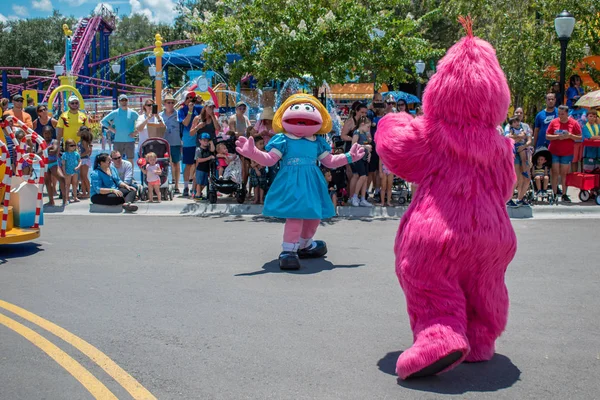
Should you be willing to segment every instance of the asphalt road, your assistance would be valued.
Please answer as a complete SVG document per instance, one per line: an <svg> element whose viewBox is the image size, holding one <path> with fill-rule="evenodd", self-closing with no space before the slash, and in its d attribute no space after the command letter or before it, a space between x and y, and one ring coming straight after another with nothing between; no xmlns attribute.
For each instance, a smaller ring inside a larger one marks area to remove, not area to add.
<svg viewBox="0 0 600 400"><path fill-rule="evenodd" d="M0 313L40 334L68 355L57 360L74 359L119 399L133 398L113 377L72 345L77 341L62 339L6 308L11 303L50 321L93 345L159 399L433 399L449 397L467 399L600 399L600 280L598 236L600 220L539 220L513 221L519 240L519 251L507 274L511 303L509 325L498 343L496 356L488 363L463 365L443 376L399 383L394 374L396 357L413 342L403 296L394 273L393 243L398 220L339 220L321 227L317 237L327 240L330 252L326 260L310 260L299 273L280 273L276 262L283 225L278 222L230 217L180 218L121 216L63 217L48 215L39 243L0 247ZM66 369L21 334L0 323L0 399L89 399L93 396Z"/></svg>

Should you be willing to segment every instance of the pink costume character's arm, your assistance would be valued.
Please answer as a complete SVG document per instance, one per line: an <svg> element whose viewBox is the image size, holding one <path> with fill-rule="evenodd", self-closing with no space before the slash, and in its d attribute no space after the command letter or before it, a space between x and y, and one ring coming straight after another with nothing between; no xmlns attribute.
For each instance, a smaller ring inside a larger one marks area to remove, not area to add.
<svg viewBox="0 0 600 400"><path fill-rule="evenodd" d="M256 148L254 140L252 137L248 138L241 136L236 140L236 148L239 154L256 162L263 166L270 167L274 165L278 162L281 157L274 151L268 152L261 151Z"/></svg>
<svg viewBox="0 0 600 400"><path fill-rule="evenodd" d="M346 154L337 155L328 154L320 159L321 163L326 167L331 169L335 169L339 167L343 166L349 163ZM365 152L361 145L355 143L351 148L349 153L351 157L353 162L357 161L363 158Z"/></svg>
<svg viewBox="0 0 600 400"><path fill-rule="evenodd" d="M382 162L390 171L408 181L418 184L427 176L427 167L430 163L431 151L424 134L424 117L414 118L409 114L401 112L387 115L379 121L375 138L376 148Z"/></svg>

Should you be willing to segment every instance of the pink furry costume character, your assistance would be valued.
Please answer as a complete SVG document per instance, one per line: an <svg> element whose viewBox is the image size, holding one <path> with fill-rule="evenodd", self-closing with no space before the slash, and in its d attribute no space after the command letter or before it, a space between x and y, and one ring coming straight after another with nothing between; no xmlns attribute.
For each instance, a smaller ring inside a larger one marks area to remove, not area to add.
<svg viewBox="0 0 600 400"><path fill-rule="evenodd" d="M495 341L505 329L508 313L508 295L504 280L505 272L516 251L516 238L504 204L512 195L515 178L512 141L498 134L496 127L505 119L510 101L508 85L496 57L494 48L488 43L472 35L472 19L460 19L468 35L452 47L438 64L437 72L430 80L423 99L424 116L415 119L407 113L389 114L380 121L376 135L377 148L383 164L395 174L418 185L414 200L401 221L395 243L396 273L405 295L414 341L413 345L399 356L395 372L403 379L437 374L450 370L462 362L477 362L491 359L495 351Z"/></svg>
<svg viewBox="0 0 600 400"><path fill-rule="evenodd" d="M289 97L276 112L273 121L273 129L277 134L269 142L264 152L257 149L252 138L240 137L236 142L238 153L264 166L271 167L281 160L280 169L266 197L262 215L286 219L283 238L282 252L279 256L280 269L295 270L300 268L299 258L322 258L327 252L325 241L312 241L321 220L335 215L325 179L317 164L317 159L327 168L336 168L361 159L364 155L364 149L356 144L344 155L332 155L330 146L322 136L332 129L331 119L326 109L314 96L303 94L296 94Z"/></svg>

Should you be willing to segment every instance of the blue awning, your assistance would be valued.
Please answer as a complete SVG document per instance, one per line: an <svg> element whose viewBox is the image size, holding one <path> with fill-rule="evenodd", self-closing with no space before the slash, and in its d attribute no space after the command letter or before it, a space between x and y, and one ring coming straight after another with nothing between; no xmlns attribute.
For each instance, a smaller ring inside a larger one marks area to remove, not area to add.
<svg viewBox="0 0 600 400"><path fill-rule="evenodd" d="M195 68L204 68L204 61L201 57L207 46L203 44L196 45L167 52L165 52L162 58L163 68L170 65L175 66ZM242 58L237 54L227 54L227 63L232 63ZM154 55L144 58L144 64L148 66L156 63L156 57Z"/></svg>

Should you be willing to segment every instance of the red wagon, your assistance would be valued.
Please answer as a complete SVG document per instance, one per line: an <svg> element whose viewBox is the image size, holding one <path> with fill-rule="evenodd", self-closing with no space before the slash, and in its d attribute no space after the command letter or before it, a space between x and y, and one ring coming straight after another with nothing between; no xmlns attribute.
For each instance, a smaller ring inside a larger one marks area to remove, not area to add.
<svg viewBox="0 0 600 400"><path fill-rule="evenodd" d="M600 174L590 173L569 173L566 178L566 186L572 186L580 189L579 198L582 202L586 202L592 198L594 198L597 204L600 205ZM600 140L586 140L582 143L584 147L600 147Z"/></svg>

